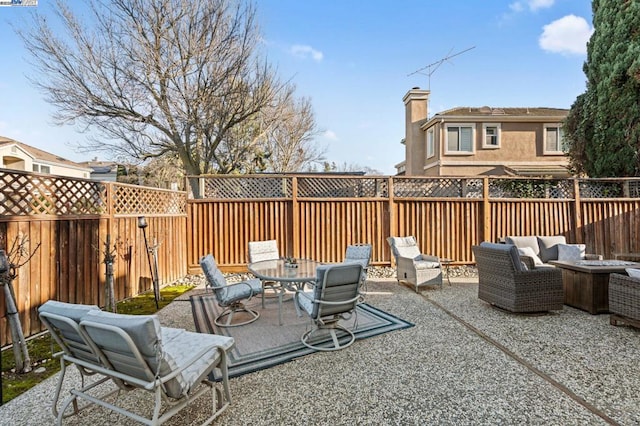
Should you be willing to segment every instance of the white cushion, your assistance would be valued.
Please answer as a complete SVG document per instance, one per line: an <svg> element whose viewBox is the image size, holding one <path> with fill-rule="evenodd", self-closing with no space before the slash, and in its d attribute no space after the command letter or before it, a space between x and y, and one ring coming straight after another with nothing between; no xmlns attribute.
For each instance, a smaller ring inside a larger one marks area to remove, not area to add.
<svg viewBox="0 0 640 426"><path fill-rule="evenodd" d="M558 261L576 261L581 260L585 258L586 246L583 244L557 244L558 256Z"/></svg>
<svg viewBox="0 0 640 426"><path fill-rule="evenodd" d="M532 248L527 246L527 247L518 248L518 251L520 255L527 256L532 258L534 262L534 265L537 266L543 265L542 261L534 251Z"/></svg>
<svg viewBox="0 0 640 426"><path fill-rule="evenodd" d="M539 249L538 240L536 236L508 236L504 239L506 244L514 244L517 248L521 248L530 247L534 252L534 254L539 255Z"/></svg>
<svg viewBox="0 0 640 426"><path fill-rule="evenodd" d="M437 268L441 265L440 264L439 262L430 261L418 260L413 262L416 270L432 269Z"/></svg>
<svg viewBox="0 0 640 426"><path fill-rule="evenodd" d="M392 237L393 239L392 249L397 257L402 257L414 259L418 258L421 254L415 239L412 235L408 237Z"/></svg>
<svg viewBox="0 0 640 426"><path fill-rule="evenodd" d="M640 269L630 268L626 268L625 270L627 273L629 277L636 278L640 278Z"/></svg>

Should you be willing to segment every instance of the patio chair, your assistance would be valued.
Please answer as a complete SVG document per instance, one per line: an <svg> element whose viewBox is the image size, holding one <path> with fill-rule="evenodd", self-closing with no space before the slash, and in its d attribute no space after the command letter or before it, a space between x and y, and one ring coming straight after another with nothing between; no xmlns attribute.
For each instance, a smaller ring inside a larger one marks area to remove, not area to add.
<svg viewBox="0 0 640 426"><path fill-rule="evenodd" d="M244 302L249 300L255 295L262 294L262 282L258 279L252 279L232 284L228 284L224 276L217 266L215 259L210 253L200 259L200 264L207 281L206 288L212 290L216 297L218 304L225 309L214 319L214 323L221 327L231 327L245 325L256 321L259 317L259 313L245 306ZM238 322L233 322L234 315L250 316L246 320ZM223 318L227 320L222 322Z"/></svg>
<svg viewBox="0 0 640 426"><path fill-rule="evenodd" d="M371 256L372 248L371 244L354 244L347 246L343 263L358 263L362 265L363 269L361 279L361 283L362 293L365 293L367 275ZM359 301L363 303L364 298Z"/></svg>
<svg viewBox="0 0 640 426"><path fill-rule="evenodd" d="M395 258L397 271L397 278L398 282L407 282L415 286L416 293L421 285L439 285L441 289L443 283L442 274L442 267L438 257L422 254L413 236L405 237L391 237L387 238L388 243Z"/></svg>
<svg viewBox="0 0 640 426"><path fill-rule="evenodd" d="M314 324L313 328L307 331L302 335L301 340L304 345L310 348L321 351L333 351L348 347L356 340L353 332L339 324L339 320L348 319L353 315L360 297L360 282L363 270L361 263L324 265L318 266L315 280L311 290L297 290L295 297L295 301L309 316ZM330 337L330 346L323 337ZM336 331L340 330L343 335L339 338Z"/></svg>
<svg viewBox="0 0 640 426"><path fill-rule="evenodd" d="M78 400L82 399L116 412L147 425L160 425L186 407L194 400L210 392L212 413L204 424L209 424L227 408L231 401L225 352L235 344L232 337L187 332L182 329L161 327L156 315L124 315L101 311L93 306L79 305L50 301L38 308L40 317L54 339L62 347L62 352L55 355L60 357L61 370L52 407L58 425L62 425L62 418L76 414L91 404L78 408ZM154 395L154 403L151 415L146 417L123 406L115 405L110 397L114 392L131 391L135 390L148 391ZM81 372L81 386L70 390L71 395L64 402L61 409L56 410L61 387L65 377L67 363L75 365ZM116 384L116 390L100 396L96 388L109 380ZM222 390L207 377L215 369L219 369L222 383ZM101 379L85 385L84 377L87 373L102 375ZM65 417L69 405L73 405L73 412Z"/></svg>
<svg viewBox="0 0 640 426"><path fill-rule="evenodd" d="M540 312L554 310L562 310L564 302L564 292L561 269L555 268L541 268L529 269L521 258L517 246L510 244L497 244L484 242L479 246L472 246L472 250L475 256L477 266L479 283L478 288L478 297L490 304L511 312Z"/></svg>
<svg viewBox="0 0 640 426"><path fill-rule="evenodd" d="M271 260L277 260L280 258L279 251L276 240L268 240L264 241L252 241L248 243L248 251L249 263ZM264 308L265 304L264 300L267 295L267 290L271 290L272 293L272 297L279 297L279 304L281 305L285 290L281 284L275 281L267 280L262 280L262 285L263 289L262 294L262 308Z"/></svg>

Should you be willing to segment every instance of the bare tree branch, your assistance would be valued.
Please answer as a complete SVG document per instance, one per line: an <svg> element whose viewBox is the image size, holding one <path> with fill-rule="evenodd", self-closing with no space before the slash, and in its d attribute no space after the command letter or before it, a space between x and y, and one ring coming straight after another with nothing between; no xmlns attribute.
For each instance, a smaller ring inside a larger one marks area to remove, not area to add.
<svg viewBox="0 0 640 426"><path fill-rule="evenodd" d="M291 97L291 87L277 78L274 70L260 54L255 10L251 0L209 0L201 2L187 2L180 0L103 0L85 1L89 17L77 15L62 0L55 4L55 22L51 23L43 16L35 14L33 27L17 30L31 55L37 73L31 79L44 93L47 101L56 107L55 121L60 124L76 124L88 129L97 129L100 136L93 139L87 151L107 151L113 156L127 156L141 160L169 155L179 158L187 174L193 175L241 170L253 162L252 153L271 150L268 146L256 151L252 148L267 140L263 138L247 140L238 138L245 131L233 133L240 124L266 119L267 115L261 113L280 104L282 100ZM234 151L239 157L233 160L228 157ZM294 105L290 99L283 104Z"/></svg>

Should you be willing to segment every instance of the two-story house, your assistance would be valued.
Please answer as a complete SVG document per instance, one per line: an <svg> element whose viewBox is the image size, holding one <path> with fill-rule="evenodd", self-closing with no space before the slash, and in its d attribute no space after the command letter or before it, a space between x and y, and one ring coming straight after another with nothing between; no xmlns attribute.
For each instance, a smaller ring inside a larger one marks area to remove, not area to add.
<svg viewBox="0 0 640 426"><path fill-rule="evenodd" d="M495 175L540 176L566 177L569 173L567 169L568 161L564 151L562 132L562 123L568 113L568 109L548 108L525 108L459 107L444 111L428 117L428 105L429 91L413 88L403 98L406 114L405 161L396 165L397 174L411 176L450 176Z"/></svg>
<svg viewBox="0 0 640 426"><path fill-rule="evenodd" d="M39 149L12 139L0 136L0 168L25 171L29 171L79 178L90 178L91 169L48 152Z"/></svg>

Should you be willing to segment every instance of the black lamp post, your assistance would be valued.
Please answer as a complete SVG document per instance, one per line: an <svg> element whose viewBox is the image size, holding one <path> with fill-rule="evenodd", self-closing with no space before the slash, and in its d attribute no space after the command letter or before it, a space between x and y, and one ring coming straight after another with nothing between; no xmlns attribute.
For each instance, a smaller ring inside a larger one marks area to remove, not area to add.
<svg viewBox="0 0 640 426"><path fill-rule="evenodd" d="M148 260L153 287L155 304L157 309L159 309L159 301L160 297L158 277L157 262L157 244L154 244L150 247L147 240L146 229L148 225L145 216L138 216L138 226L143 232L143 237L145 242L145 246L147 253L147 258ZM152 255L154 259L153 264L151 259Z"/></svg>
<svg viewBox="0 0 640 426"><path fill-rule="evenodd" d="M3 276L9 272L10 268L10 263L6 253L4 250L0 250L0 276ZM2 388L3 390L2 381L2 376L0 371L0 405L4 404L3 403L3 395ZM0 349L0 367L2 363L2 354Z"/></svg>

